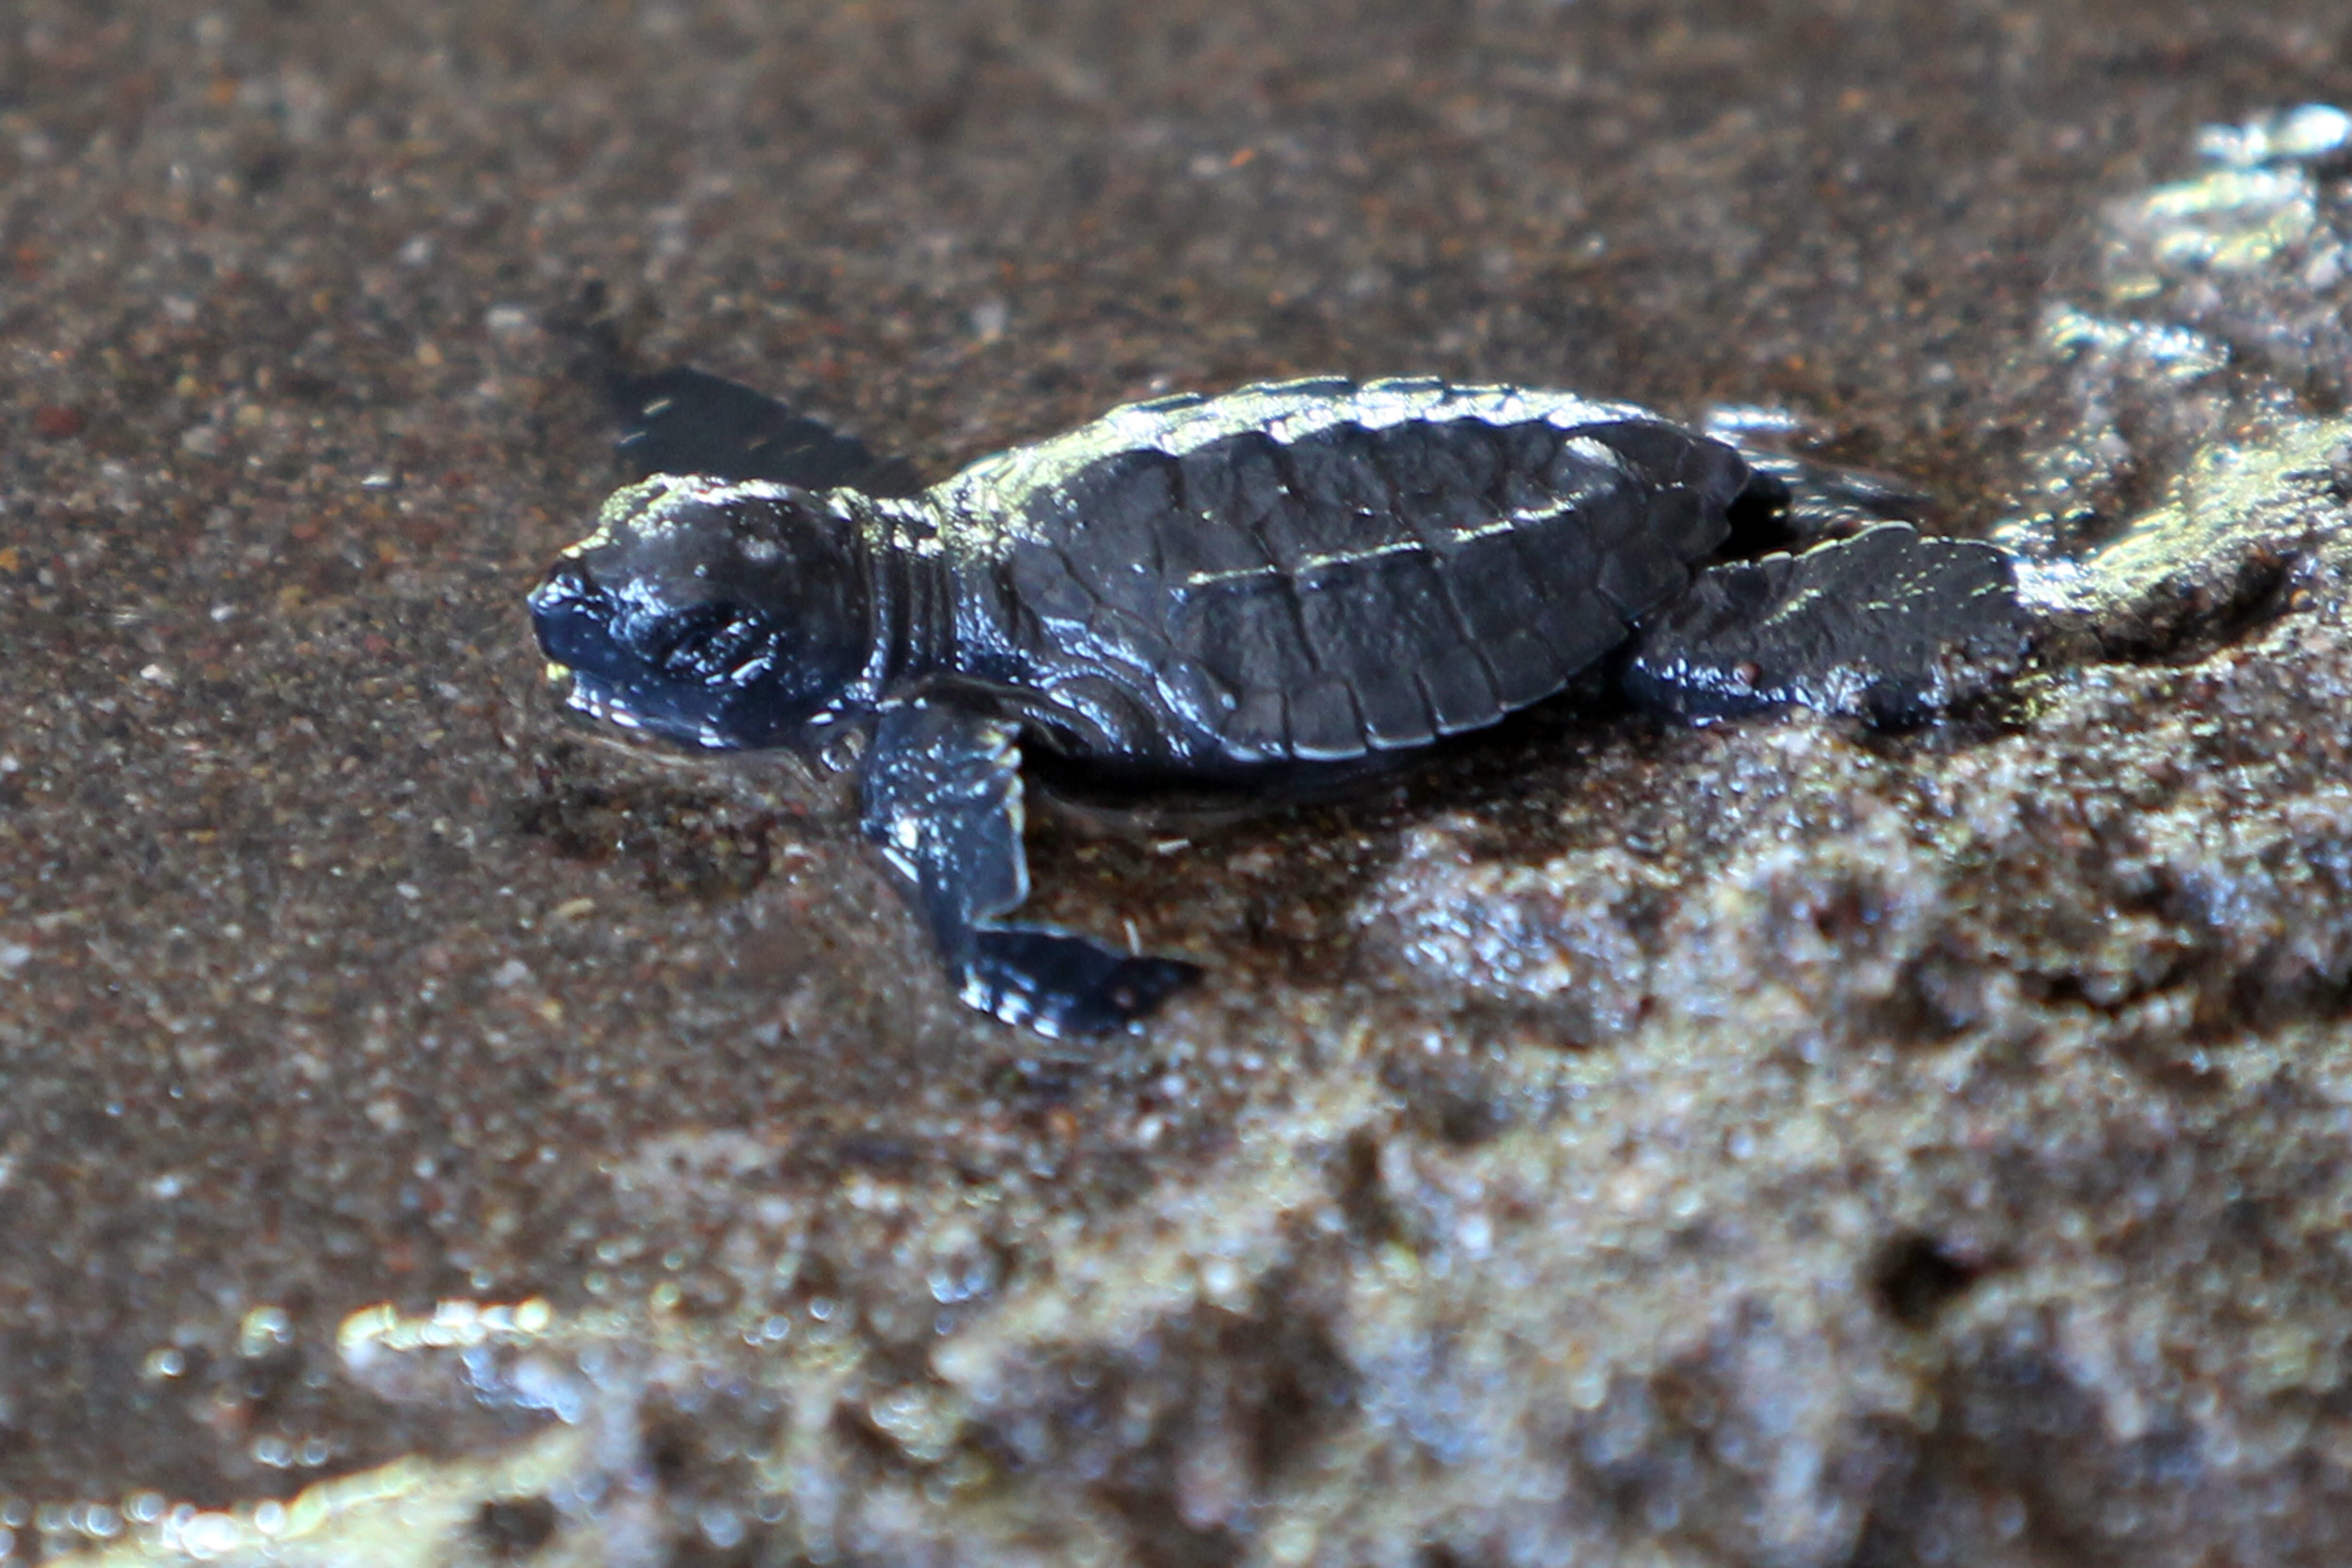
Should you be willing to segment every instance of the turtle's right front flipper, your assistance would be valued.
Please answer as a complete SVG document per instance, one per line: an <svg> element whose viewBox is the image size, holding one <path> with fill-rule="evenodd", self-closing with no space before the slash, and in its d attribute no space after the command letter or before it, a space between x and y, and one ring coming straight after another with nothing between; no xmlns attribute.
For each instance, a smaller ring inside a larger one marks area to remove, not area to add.
<svg viewBox="0 0 2352 1568"><path fill-rule="evenodd" d="M585 353L585 370L604 387L618 427L616 447L624 469L633 480L661 474L700 475L732 481L771 480L816 491L843 487L878 496L911 495L921 488L920 479L902 458L877 458L865 444L751 386L687 366L643 371L625 350L612 319L599 314L574 328Z"/></svg>
<svg viewBox="0 0 2352 1568"><path fill-rule="evenodd" d="M864 775L863 827L913 885L944 960L966 1003L1003 1021L1056 1037L1099 1035L1139 1019L1201 973L1184 961L1122 953L1070 932L999 923L1027 894L1017 729L1012 724L929 701L887 711L877 724Z"/></svg>
<svg viewBox="0 0 2352 1568"><path fill-rule="evenodd" d="M634 479L658 473L703 474L735 481L769 479L818 491L845 484L876 461L865 445L793 410L782 402L738 383L685 366L656 372L614 374L607 384L620 427L619 455Z"/></svg>

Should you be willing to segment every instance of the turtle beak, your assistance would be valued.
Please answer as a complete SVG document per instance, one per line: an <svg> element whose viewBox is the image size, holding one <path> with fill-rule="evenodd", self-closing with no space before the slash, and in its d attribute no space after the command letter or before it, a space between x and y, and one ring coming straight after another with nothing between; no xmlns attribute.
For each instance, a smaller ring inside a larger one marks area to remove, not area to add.
<svg viewBox="0 0 2352 1568"><path fill-rule="evenodd" d="M561 692L568 708L598 720L633 724L634 720L614 705L606 683L594 672L610 663L614 650L611 622L614 608L577 559L567 557L556 564L528 599L537 638L547 658L545 678Z"/></svg>
<svg viewBox="0 0 2352 1568"><path fill-rule="evenodd" d="M560 561L528 598L538 642L551 662L551 672L590 667L609 658L613 645L611 626L614 607L576 558Z"/></svg>
<svg viewBox="0 0 2352 1568"><path fill-rule="evenodd" d="M548 666L549 678L560 688L567 711L597 727L611 725L632 731L644 727L635 712L614 699L609 688L604 683L557 663Z"/></svg>

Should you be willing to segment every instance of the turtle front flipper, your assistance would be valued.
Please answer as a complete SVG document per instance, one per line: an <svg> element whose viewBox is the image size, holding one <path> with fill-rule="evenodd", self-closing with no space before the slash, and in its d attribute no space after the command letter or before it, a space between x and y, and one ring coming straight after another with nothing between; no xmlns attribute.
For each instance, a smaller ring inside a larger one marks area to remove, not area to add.
<svg viewBox="0 0 2352 1568"><path fill-rule="evenodd" d="M1002 1020L1055 1037L1104 1034L1138 1019L1201 973L1197 966L1178 960L1120 953L1075 933L997 922L1024 900L1027 889L1017 726L928 700L887 711L877 723L864 773L862 826L913 886L944 960L966 1003Z"/></svg>
<svg viewBox="0 0 2352 1568"><path fill-rule="evenodd" d="M643 371L626 351L613 319L598 314L573 328L584 352L583 369L604 387L617 426L616 450L628 479L637 481L657 474L698 475L736 482L765 480L817 491L842 487L877 496L908 496L921 489L921 479L901 458L879 458L864 444L751 386L686 366Z"/></svg>
<svg viewBox="0 0 2352 1568"><path fill-rule="evenodd" d="M617 444L623 465L633 479L667 473L706 475L737 482L765 479L814 490L844 488L877 495L908 495L921 488L905 464L898 459L878 460L865 444L793 409L781 400L733 381L683 366L651 373L614 374L607 382L620 429Z"/></svg>

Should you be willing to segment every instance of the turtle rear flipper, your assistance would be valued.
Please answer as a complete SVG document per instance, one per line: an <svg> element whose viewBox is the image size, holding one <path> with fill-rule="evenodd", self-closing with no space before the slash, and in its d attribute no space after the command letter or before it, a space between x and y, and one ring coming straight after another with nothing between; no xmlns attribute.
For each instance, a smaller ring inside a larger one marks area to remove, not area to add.
<svg viewBox="0 0 2352 1568"><path fill-rule="evenodd" d="M1699 722L1794 704L1862 718L1879 727L1900 728L1923 722L2017 673L2026 651L2031 626L2016 595L2013 568L2005 552L1982 541L1923 536L1906 523L1884 523L1803 552L1717 563L1699 572L1685 593L1646 619L1632 645L1621 678L1630 698L1645 708Z"/></svg>
<svg viewBox="0 0 2352 1568"><path fill-rule="evenodd" d="M866 761L862 826L912 886L963 1001L998 1018L1053 1037L1098 1036L1137 1021L1201 973L1197 966L1181 961L1116 952L1078 934L997 922L1027 897L1017 726L940 702L915 702L883 714Z"/></svg>
<svg viewBox="0 0 2352 1568"><path fill-rule="evenodd" d="M1717 553L1722 559L1747 559L1778 552L1798 551L1828 541L1851 537L1883 522L1935 524L1942 513L1936 498L1897 475L1823 461L1793 449L1806 430L1801 419L1783 408L1727 404L1707 410L1698 426L1707 435L1736 448L1748 464L1748 480L1727 509L1731 535Z"/></svg>

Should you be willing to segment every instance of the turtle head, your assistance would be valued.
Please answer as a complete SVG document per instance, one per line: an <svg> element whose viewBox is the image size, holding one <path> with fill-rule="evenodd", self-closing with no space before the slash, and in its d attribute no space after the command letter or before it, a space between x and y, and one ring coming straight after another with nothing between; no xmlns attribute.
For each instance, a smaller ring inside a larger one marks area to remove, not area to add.
<svg viewBox="0 0 2352 1568"><path fill-rule="evenodd" d="M856 527L809 492L787 486L661 475L617 492L605 504L593 534L566 552L530 597L537 637L558 676L569 675L571 705L601 718L698 746L724 749L772 746L858 705L876 635Z"/></svg>

